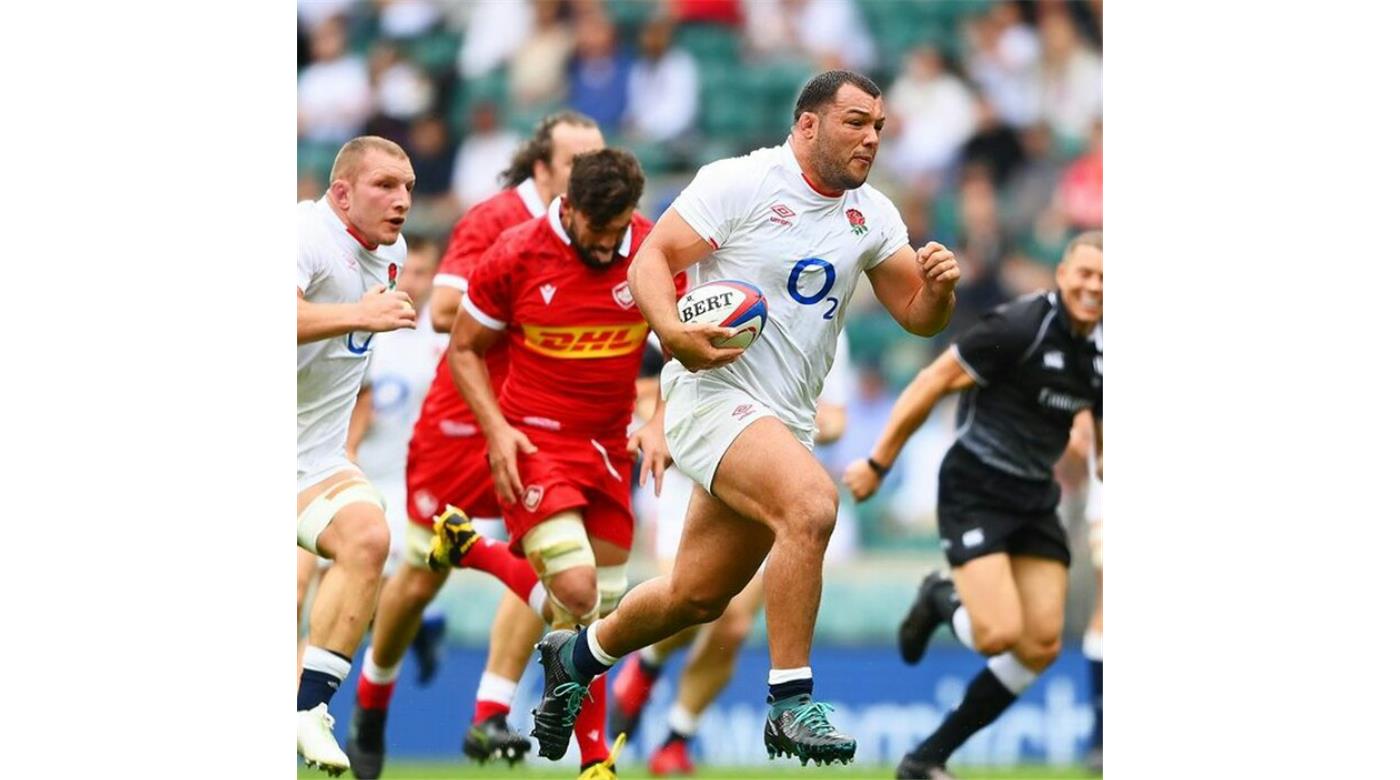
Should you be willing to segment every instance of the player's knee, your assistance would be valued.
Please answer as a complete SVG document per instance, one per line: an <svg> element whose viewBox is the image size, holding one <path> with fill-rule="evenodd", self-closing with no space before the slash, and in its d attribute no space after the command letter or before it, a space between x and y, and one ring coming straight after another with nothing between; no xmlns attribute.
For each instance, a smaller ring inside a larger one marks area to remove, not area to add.
<svg viewBox="0 0 1400 780"><path fill-rule="evenodd" d="M991 656L1000 654L1014 648L1020 639L1021 629L1018 621L1010 620L979 622L974 618L972 627L973 631L974 648L982 655Z"/></svg>
<svg viewBox="0 0 1400 780"><path fill-rule="evenodd" d="M1042 671L1055 661L1059 654L1061 647L1060 635L1056 634L1052 636L1025 637L1015 649L1018 659L1026 666L1036 672Z"/></svg>
<svg viewBox="0 0 1400 780"><path fill-rule="evenodd" d="M678 601L687 623L693 625L712 622L720 617L724 612L728 604L729 599L713 592L702 592L698 593L686 593L680 594Z"/></svg>
<svg viewBox="0 0 1400 780"><path fill-rule="evenodd" d="M592 619L599 604L598 587L596 571L593 567L574 567L554 575L548 583L549 593L557 611L561 610L569 615L569 622L581 622ZM556 615L556 625L560 622Z"/></svg>
<svg viewBox="0 0 1400 780"><path fill-rule="evenodd" d="M336 555L336 564L346 564L357 569L372 570L375 576L379 576L388 557L390 546L390 532L382 517L367 514L358 516L344 528L342 550Z"/></svg>
<svg viewBox="0 0 1400 780"><path fill-rule="evenodd" d="M404 566L399 568L406 578L404 585L404 596L412 604L420 609L425 608L438 593L445 578L428 571L411 567Z"/></svg>
<svg viewBox="0 0 1400 780"><path fill-rule="evenodd" d="M828 480L824 480L799 493L799 498L785 502L779 512L780 517L779 530L798 538L824 547L833 532L836 521L838 498L834 485Z"/></svg>

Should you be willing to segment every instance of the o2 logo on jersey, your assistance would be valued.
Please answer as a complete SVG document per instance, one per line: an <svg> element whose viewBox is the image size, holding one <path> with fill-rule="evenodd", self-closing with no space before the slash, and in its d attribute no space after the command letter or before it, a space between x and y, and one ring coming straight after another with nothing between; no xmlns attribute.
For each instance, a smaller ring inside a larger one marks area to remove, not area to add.
<svg viewBox="0 0 1400 780"><path fill-rule="evenodd" d="M370 343L373 337L373 333L368 334L362 344L356 344L355 339L355 334L353 331L347 334L347 348L352 354L359 355L364 355L370 350Z"/></svg>
<svg viewBox="0 0 1400 780"><path fill-rule="evenodd" d="M787 291L794 300L803 305L811 305L828 302L830 306L823 314L823 319L832 320L839 304L837 297L827 297L834 286L837 278L836 270L832 264L822 258L811 257L801 259L794 264L787 283ZM818 272L822 273L822 282L818 290L813 294L804 293L799 287L805 276L809 279Z"/></svg>

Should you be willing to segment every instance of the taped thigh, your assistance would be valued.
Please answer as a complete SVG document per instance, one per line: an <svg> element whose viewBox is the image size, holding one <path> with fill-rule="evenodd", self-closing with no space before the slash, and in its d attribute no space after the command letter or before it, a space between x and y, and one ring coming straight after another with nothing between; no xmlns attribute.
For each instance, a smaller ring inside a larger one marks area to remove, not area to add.
<svg viewBox="0 0 1400 780"><path fill-rule="evenodd" d="M626 591L628 582L627 575L627 566L625 565L597 567L597 586L599 597L599 617L605 617L615 611Z"/></svg>
<svg viewBox="0 0 1400 780"><path fill-rule="evenodd" d="M597 617L598 609L597 601L589 614L576 615L555 598L550 584L552 579L561 572L578 567L596 568L596 561L579 511L570 510L559 514L537 525L526 533L521 542L522 549L545 585L555 613L554 626L587 624Z"/></svg>
<svg viewBox="0 0 1400 780"><path fill-rule="evenodd" d="M384 498L371 484L364 480L352 479L336 484L311 501L300 514L297 521L297 537L299 546L318 555L322 554L317 545L319 537L341 509L353 503L368 503L378 507L382 512L386 510Z"/></svg>

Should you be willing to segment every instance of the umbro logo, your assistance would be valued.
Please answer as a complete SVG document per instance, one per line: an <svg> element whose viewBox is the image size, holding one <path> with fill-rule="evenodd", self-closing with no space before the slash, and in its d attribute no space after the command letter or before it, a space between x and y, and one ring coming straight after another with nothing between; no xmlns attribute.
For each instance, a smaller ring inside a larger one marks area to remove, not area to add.
<svg viewBox="0 0 1400 780"><path fill-rule="evenodd" d="M755 411L753 404L740 404L734 410L731 416L743 419L751 414Z"/></svg>
<svg viewBox="0 0 1400 780"><path fill-rule="evenodd" d="M770 209L776 216L770 218L771 222L786 226L790 226L793 224L789 220L797 215L794 210L782 204L777 204L770 207Z"/></svg>
<svg viewBox="0 0 1400 780"><path fill-rule="evenodd" d="M544 301L547 304L551 303L557 289L553 284L544 284L539 289Z"/></svg>
<svg viewBox="0 0 1400 780"><path fill-rule="evenodd" d="M1044 363L1044 367L1051 369L1060 370L1064 370L1064 356L1062 352L1052 350L1045 353L1043 359Z"/></svg>

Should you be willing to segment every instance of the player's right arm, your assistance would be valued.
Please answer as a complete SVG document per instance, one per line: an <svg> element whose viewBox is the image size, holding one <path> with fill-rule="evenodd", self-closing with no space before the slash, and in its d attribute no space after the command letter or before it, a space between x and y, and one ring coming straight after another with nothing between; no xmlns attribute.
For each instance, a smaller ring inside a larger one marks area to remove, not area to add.
<svg viewBox="0 0 1400 780"><path fill-rule="evenodd" d="M891 467L909 438L924 422L933 407L946 395L970 388L976 382L958 360L954 349L949 349L919 373L900 395L887 422L874 445L869 459L856 461L848 465L842 480L858 501L863 501L877 490L883 476L870 464L871 459L886 470Z"/></svg>
<svg viewBox="0 0 1400 780"><path fill-rule="evenodd" d="M380 332L415 327L417 317L409 296L400 290L390 291L381 283L369 289L358 302L338 304L305 301L303 289L297 288L297 329L298 345L342 335L353 331Z"/></svg>
<svg viewBox="0 0 1400 780"><path fill-rule="evenodd" d="M637 305L665 348L690 371L720 367L735 360L743 353L743 349L714 347L711 340L728 338L734 331L712 324L682 323L677 312L675 276L708 256L713 248L672 208L668 208L645 239L628 271L628 283Z"/></svg>
<svg viewBox="0 0 1400 780"><path fill-rule="evenodd" d="M462 295L462 303L454 322L447 358L455 384L476 417L487 443L488 458L497 495L504 504L513 504L524 489L519 473L517 460L519 453L532 454L538 450L524 433L510 425L502 412L491 382L484 355L504 337L510 316L511 280L509 255L494 248L482 257L480 265L473 271L471 291Z"/></svg>

